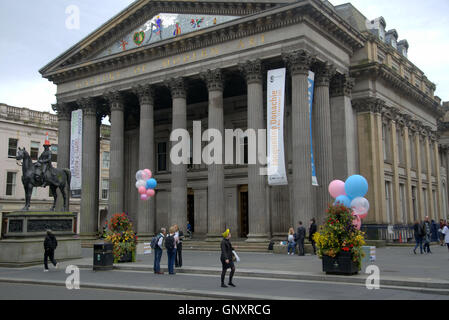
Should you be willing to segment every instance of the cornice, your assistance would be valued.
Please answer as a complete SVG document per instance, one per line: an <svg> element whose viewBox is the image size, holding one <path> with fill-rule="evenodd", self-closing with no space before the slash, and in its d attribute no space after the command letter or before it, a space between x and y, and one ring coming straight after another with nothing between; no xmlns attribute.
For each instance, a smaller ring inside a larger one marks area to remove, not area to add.
<svg viewBox="0 0 449 320"><path fill-rule="evenodd" d="M270 7L268 11L263 11L256 15L252 15L207 29L207 31L190 33L185 35L156 43L92 61L83 62L71 61L72 65L68 65L61 69L54 71L41 71L44 77L57 84L80 79L97 74L101 72L106 72L165 57L195 50L225 42L246 37L303 22L309 23L313 22L321 31L326 32L336 38L339 43L355 50L364 47L365 36L355 30L333 11L316 0L309 0L280 7ZM184 8L190 2L151 2L154 3L163 3L169 5L177 4L176 12L186 12ZM106 39L117 35L108 30ZM227 8L232 4L223 4ZM217 12L224 14L219 8ZM89 55L84 52L85 57Z"/></svg>
<svg viewBox="0 0 449 320"><path fill-rule="evenodd" d="M423 92L408 82L408 81L392 71L391 69L384 65L376 62L366 64L352 67L351 66L350 71L351 76L357 79L369 77L373 79L382 79L389 83L393 87L398 89L407 96L413 99L422 105L426 107L426 109L438 117L443 116L443 112L438 103Z"/></svg>

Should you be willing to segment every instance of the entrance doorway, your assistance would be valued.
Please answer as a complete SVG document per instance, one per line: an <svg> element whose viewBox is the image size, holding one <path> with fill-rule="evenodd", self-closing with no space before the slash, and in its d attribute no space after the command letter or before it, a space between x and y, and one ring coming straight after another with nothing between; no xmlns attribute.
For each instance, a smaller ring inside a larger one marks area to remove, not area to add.
<svg viewBox="0 0 449 320"><path fill-rule="evenodd" d="M192 228L192 234L195 230L194 211L194 192L192 189L188 189L187 196L187 220L190 224ZM186 225L184 228L186 229Z"/></svg>
<svg viewBox="0 0 449 320"><path fill-rule="evenodd" d="M247 237L249 232L248 211L248 187L249 186L245 185L239 187L239 224L240 236L241 238L245 238Z"/></svg>

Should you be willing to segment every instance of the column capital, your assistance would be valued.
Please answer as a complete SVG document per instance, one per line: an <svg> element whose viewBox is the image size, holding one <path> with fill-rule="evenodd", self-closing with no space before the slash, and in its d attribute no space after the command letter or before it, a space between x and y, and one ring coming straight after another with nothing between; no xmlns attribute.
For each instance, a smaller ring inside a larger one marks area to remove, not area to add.
<svg viewBox="0 0 449 320"><path fill-rule="evenodd" d="M349 74L337 74L331 79L330 84L330 96L333 97L337 97L342 96L351 97L352 93L352 90L355 84L355 79L350 77Z"/></svg>
<svg viewBox="0 0 449 320"><path fill-rule="evenodd" d="M187 95L187 87L185 78L181 77L177 77L175 78L171 78L165 81L166 86L169 88L173 99L180 98L186 99Z"/></svg>
<svg viewBox="0 0 449 320"><path fill-rule="evenodd" d="M77 104L83 111L83 115L86 116L96 116L96 103L93 97L84 97L77 100Z"/></svg>
<svg viewBox="0 0 449 320"><path fill-rule="evenodd" d="M295 51L282 54L282 58L290 71L292 75L302 74L307 76L310 70L311 66L315 60L315 57L311 55L308 51L304 50Z"/></svg>
<svg viewBox="0 0 449 320"><path fill-rule="evenodd" d="M70 121L71 119L71 115L72 109L69 105L68 103L58 101L57 104L53 104L52 107L53 111L57 112L58 120L63 121Z"/></svg>
<svg viewBox="0 0 449 320"><path fill-rule="evenodd" d="M315 79L315 85L318 86L325 86L329 87L330 86L330 82L332 78L336 73L336 69L334 65L327 62L323 62L325 63L318 63L314 66L316 66Z"/></svg>
<svg viewBox="0 0 449 320"><path fill-rule="evenodd" d="M383 109L385 108L385 101L381 100L381 99L369 97L370 98L364 98L353 100L352 103L353 108L358 112L356 113L368 113L366 112L381 114Z"/></svg>
<svg viewBox="0 0 449 320"><path fill-rule="evenodd" d="M223 91L224 87L224 79L223 74L221 69L216 69L212 70L208 69L207 71L201 73L200 75L201 79L205 82L207 86L209 91Z"/></svg>
<svg viewBox="0 0 449 320"><path fill-rule="evenodd" d="M133 87L132 90L134 94L138 97L140 105L147 104L154 104L155 90L155 89L154 85L148 84L144 84L142 85L138 85Z"/></svg>
<svg viewBox="0 0 449 320"><path fill-rule="evenodd" d="M248 84L255 83L263 83L263 68L262 63L260 59L255 59L257 60L249 60L242 63L239 63L239 68L240 72L244 75Z"/></svg>
<svg viewBox="0 0 449 320"><path fill-rule="evenodd" d="M111 112L112 111L124 111L124 97L122 93L116 90L112 91L109 91L104 94L104 98L107 100L110 105Z"/></svg>

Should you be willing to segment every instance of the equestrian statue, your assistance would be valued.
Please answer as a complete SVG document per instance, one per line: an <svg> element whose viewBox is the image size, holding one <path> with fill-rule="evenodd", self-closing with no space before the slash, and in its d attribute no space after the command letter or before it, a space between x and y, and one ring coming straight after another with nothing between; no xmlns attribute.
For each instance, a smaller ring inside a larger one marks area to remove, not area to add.
<svg viewBox="0 0 449 320"><path fill-rule="evenodd" d="M71 173L69 169L57 169L52 166L52 154L50 149L51 145L47 135L44 146L44 151L40 156L37 162L33 163L29 154L25 148L18 148L16 160L22 160L22 182L25 190L26 198L25 207L21 210L25 211L29 211L32 192L34 187L45 187L49 186L54 200L53 206L51 207L51 211L55 211L57 199L57 189L59 188L62 194L64 201L63 211L67 213L69 206Z"/></svg>

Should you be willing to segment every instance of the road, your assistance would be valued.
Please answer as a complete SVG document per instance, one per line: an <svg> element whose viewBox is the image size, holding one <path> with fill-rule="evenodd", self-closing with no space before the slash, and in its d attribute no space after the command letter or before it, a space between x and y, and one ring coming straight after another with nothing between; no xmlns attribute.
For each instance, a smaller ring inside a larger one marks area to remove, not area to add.
<svg viewBox="0 0 449 320"><path fill-rule="evenodd" d="M92 297L96 299L117 299L123 297L131 299L165 299L213 298L246 299L250 298L271 299L290 299L387 300L395 299L416 300L449 300L449 295L433 294L404 290L382 288L378 290L368 290L366 286L327 282L314 282L310 281L236 277L234 282L238 288L221 288L219 276L203 275L178 274L174 276L164 275L157 275L148 272L120 271L94 272L82 269L80 273L81 290L77 292L67 290L64 286L60 287L39 286L33 285L31 287L14 284L0 283L0 299L18 298L31 299L36 296L40 299L49 299L54 296L58 299L88 299ZM0 269L0 278L15 279L26 279L40 282L47 284L51 283L64 285L67 276L63 270L53 270L47 273L43 273L41 267L35 267L18 270ZM96 294L97 290L91 289L91 286L95 286L115 288L117 291L107 290L101 290ZM145 292L152 289L156 294ZM178 296L171 293L176 292L183 294ZM83 289L83 284L90 287ZM29 291L25 288L34 288Z"/></svg>

